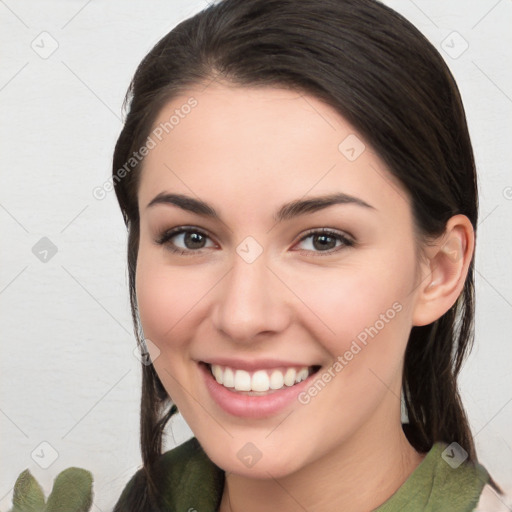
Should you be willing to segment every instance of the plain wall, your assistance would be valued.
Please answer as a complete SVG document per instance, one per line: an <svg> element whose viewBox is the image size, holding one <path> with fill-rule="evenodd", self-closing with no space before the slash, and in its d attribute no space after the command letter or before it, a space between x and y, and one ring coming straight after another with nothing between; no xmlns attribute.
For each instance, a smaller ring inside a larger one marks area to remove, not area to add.
<svg viewBox="0 0 512 512"><path fill-rule="evenodd" d="M109 180L113 147L120 130L122 100L136 66L153 45L175 25L207 5L205 1L163 0L125 2L121 0L69 1L6 0L0 3L2 60L0 81L1 151L0 216L1 233L0 274L1 384L0 425L0 511L10 508L13 484L21 471L28 467L49 494L55 476L69 465L87 468L94 474L94 510L110 511L129 478L140 465L138 437L141 364L133 353L135 345L130 316L125 257L126 232L113 191L100 200L93 197L93 189ZM429 2L421 0L385 1L414 23L441 52L453 72L463 95L480 178L480 213L476 261L477 305L476 344L461 376L461 390L476 440L480 460L503 486L512 490L512 234L512 54L512 4L507 1L486 0ZM181 418L174 419L166 447L170 448L192 436Z"/></svg>

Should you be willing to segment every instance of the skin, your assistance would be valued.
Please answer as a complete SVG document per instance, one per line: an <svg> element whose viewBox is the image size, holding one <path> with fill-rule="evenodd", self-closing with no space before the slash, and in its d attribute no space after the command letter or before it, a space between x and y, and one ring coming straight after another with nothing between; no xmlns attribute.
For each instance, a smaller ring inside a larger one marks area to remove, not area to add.
<svg viewBox="0 0 512 512"><path fill-rule="evenodd" d="M408 195L370 146L337 112L314 97L278 88L242 88L215 82L206 88L196 87L175 98L162 109L154 125L164 122L192 96L199 102L146 156L139 186L140 240L136 277L138 305L145 337L152 341L154 366L163 384L211 460L227 472L220 511L322 510L368 511L387 501L424 458L409 444L401 429L400 396L403 357L411 327L431 323L454 304L462 289L472 255L474 240L470 221L460 214L451 218L444 235L423 248L423 259L419 255ZM266 418L250 419L228 415L212 400L199 373L197 361L216 356L251 358L270 357L322 365L321 373L346 352L357 335L376 322L396 302L402 308L306 406L296 401L282 412ZM371 209L352 204L336 205L277 224L272 217L283 203L335 192L350 194L372 205ZM147 205L160 192L182 193L208 202L220 213L221 221L209 219L169 204ZM194 226L209 234L200 250L186 244L182 234L171 240L189 255L176 254L156 242L163 231L180 226ZM325 255L313 236L301 241L307 230L327 228L356 239L352 248L333 238ZM349 161L337 147L350 134L355 134L367 147L355 161ZM238 255L235 248L248 236L252 236L264 251L252 264ZM236 453L251 441L263 455L251 468L243 464Z"/></svg>

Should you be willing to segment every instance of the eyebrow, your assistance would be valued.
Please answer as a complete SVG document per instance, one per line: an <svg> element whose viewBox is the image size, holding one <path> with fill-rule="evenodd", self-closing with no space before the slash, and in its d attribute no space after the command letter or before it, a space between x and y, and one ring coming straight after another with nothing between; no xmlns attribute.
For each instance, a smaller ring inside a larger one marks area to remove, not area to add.
<svg viewBox="0 0 512 512"><path fill-rule="evenodd" d="M343 205L348 204L355 205L367 209L376 210L376 208L359 198L343 193L336 193L327 195L314 197L306 199L300 199L294 200L283 205L273 216L274 221L278 223L285 221L304 214L310 214L334 205L341 204ZM161 192L150 201L146 207L147 208L160 204L172 204L184 210L209 218L220 220L220 216L216 210L208 203L183 194Z"/></svg>

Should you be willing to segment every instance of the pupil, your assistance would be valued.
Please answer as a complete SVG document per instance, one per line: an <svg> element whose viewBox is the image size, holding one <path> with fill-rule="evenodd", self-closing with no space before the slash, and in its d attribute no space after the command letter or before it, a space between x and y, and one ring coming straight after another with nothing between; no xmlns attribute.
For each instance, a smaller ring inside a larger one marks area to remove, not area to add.
<svg viewBox="0 0 512 512"><path fill-rule="evenodd" d="M314 237L314 241L313 245L315 246L316 250L317 249L334 248L332 247L327 247L328 244L329 245L328 239L332 242L333 240L335 244L335 241L332 236L326 235L318 235ZM315 243L318 240L324 240L319 245ZM326 244L326 239L327 240L327 246Z"/></svg>
<svg viewBox="0 0 512 512"><path fill-rule="evenodd" d="M191 244L193 246L188 248L200 248L202 247L201 242L205 243L204 242L203 236L199 233L190 233L190 232L185 234L185 243L188 247ZM195 246L194 244L197 244L198 242L199 246Z"/></svg>

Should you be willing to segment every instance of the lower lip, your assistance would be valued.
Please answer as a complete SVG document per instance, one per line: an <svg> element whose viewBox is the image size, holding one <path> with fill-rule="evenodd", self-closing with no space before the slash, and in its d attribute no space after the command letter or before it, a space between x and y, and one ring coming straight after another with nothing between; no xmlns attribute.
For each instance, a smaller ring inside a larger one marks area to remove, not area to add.
<svg viewBox="0 0 512 512"><path fill-rule="evenodd" d="M230 390L217 382L213 376L208 366L204 363L199 363L200 371L202 372L207 389L214 400L224 411L234 416L250 418L262 418L271 416L279 412L292 403L297 400L297 396L309 386L318 372L311 375L306 379L295 385L271 392L267 395L257 396L252 396L238 393Z"/></svg>

